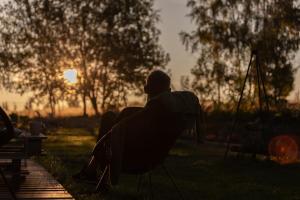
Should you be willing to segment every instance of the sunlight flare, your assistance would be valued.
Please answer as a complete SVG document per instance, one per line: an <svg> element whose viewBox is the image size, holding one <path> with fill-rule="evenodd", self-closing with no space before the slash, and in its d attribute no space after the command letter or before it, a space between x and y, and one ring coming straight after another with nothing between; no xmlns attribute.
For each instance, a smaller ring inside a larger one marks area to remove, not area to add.
<svg viewBox="0 0 300 200"><path fill-rule="evenodd" d="M298 138L287 135L280 135L271 139L271 140L269 144L269 153L273 160L281 164L289 164L297 162L298 158L299 150L297 139Z"/></svg>
<svg viewBox="0 0 300 200"><path fill-rule="evenodd" d="M75 69L68 69L64 71L64 75L63 75L65 80L69 83L73 84L77 83L77 70Z"/></svg>

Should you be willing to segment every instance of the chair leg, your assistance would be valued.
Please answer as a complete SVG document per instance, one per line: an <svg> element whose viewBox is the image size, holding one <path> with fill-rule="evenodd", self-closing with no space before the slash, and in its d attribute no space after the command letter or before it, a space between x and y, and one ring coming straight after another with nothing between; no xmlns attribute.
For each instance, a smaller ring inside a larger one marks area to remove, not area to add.
<svg viewBox="0 0 300 200"><path fill-rule="evenodd" d="M100 192L103 180L105 179L103 178L107 178L107 173L109 173L109 165L107 165L104 170L102 175L98 182L97 187L96 185L96 190L94 191L99 192Z"/></svg>
<svg viewBox="0 0 300 200"><path fill-rule="evenodd" d="M145 196L142 198L146 199L150 199L150 200L154 199L153 187L152 182L152 177L151 172L149 172L146 174L138 175L137 179L138 179L137 187L137 191L139 194L142 193L146 192Z"/></svg>
<svg viewBox="0 0 300 200"><path fill-rule="evenodd" d="M150 199L154 199L153 187L152 182L152 175L150 171L148 174L149 181L150 195Z"/></svg>
<svg viewBox="0 0 300 200"><path fill-rule="evenodd" d="M166 174L169 178L174 186L176 190L179 195L180 199L185 200L184 196L183 195L175 182L173 177L166 167L164 166L166 165L162 165L162 167Z"/></svg>
<svg viewBox="0 0 300 200"><path fill-rule="evenodd" d="M8 182L1 168L0 169L1 176L5 184L8 188L11 195L14 200L17 200L17 198L12 188Z"/></svg>
<svg viewBox="0 0 300 200"><path fill-rule="evenodd" d="M143 178L143 175L138 175L137 180L138 178L137 189L138 194L141 190Z"/></svg>

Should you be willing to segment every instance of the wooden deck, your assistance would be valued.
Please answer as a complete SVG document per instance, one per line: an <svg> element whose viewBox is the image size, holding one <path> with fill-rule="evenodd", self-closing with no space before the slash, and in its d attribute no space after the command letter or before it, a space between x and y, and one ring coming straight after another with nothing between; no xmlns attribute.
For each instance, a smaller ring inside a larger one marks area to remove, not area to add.
<svg viewBox="0 0 300 200"><path fill-rule="evenodd" d="M18 200L28 199L35 200L57 200L61 199L68 200L74 199L64 188L61 184L56 181L53 176L48 173L44 168L35 162L31 160L27 160L27 167L22 163L22 171L28 171L29 173L24 180L20 181L20 185L15 188L15 193ZM0 176L0 200L7 200L12 198L7 187ZM7 172L7 178L11 183L11 176L10 178Z"/></svg>

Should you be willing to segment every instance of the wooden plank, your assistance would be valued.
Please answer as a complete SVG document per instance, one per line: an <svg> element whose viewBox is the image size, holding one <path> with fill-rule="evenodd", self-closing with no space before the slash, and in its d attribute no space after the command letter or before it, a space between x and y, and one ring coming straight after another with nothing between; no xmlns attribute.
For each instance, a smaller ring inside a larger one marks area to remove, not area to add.
<svg viewBox="0 0 300 200"><path fill-rule="evenodd" d="M0 198L1 200L4 199L9 200L7 199L12 199L12 197L10 193L9 192L8 188L6 187L3 188L2 186L0 189L1 189L0 192Z"/></svg>
<svg viewBox="0 0 300 200"><path fill-rule="evenodd" d="M22 159L27 157L25 153L21 152L0 152L0 158L3 159Z"/></svg>
<svg viewBox="0 0 300 200"><path fill-rule="evenodd" d="M69 199L73 197L67 192L61 193L63 192L44 192L34 193L28 192L30 193L17 193L17 198L20 199L43 199L47 198L48 199L50 198L55 199L59 198L64 199L68 198Z"/></svg>
<svg viewBox="0 0 300 200"><path fill-rule="evenodd" d="M63 187L63 186L54 179L52 175L48 173L45 169L38 164L31 160L27 160L26 165L22 164L22 170L26 170L30 173L24 177L26 177L17 188L15 192L18 199L22 200L26 200L30 199L35 200L56 200L61 199L68 200L74 199ZM0 179L0 200L8 199L12 199L8 189L4 184L2 179ZM7 179L10 181L10 175L6 174ZM3 160L0 162L3 163Z"/></svg>

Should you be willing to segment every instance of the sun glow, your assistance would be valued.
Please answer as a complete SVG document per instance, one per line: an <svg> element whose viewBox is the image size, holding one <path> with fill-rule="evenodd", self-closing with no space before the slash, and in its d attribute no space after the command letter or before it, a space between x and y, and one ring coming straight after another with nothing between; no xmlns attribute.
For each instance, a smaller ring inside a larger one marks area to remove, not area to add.
<svg viewBox="0 0 300 200"><path fill-rule="evenodd" d="M68 69L64 71L63 75L65 80L69 83L73 84L77 83L77 70L75 69Z"/></svg>

